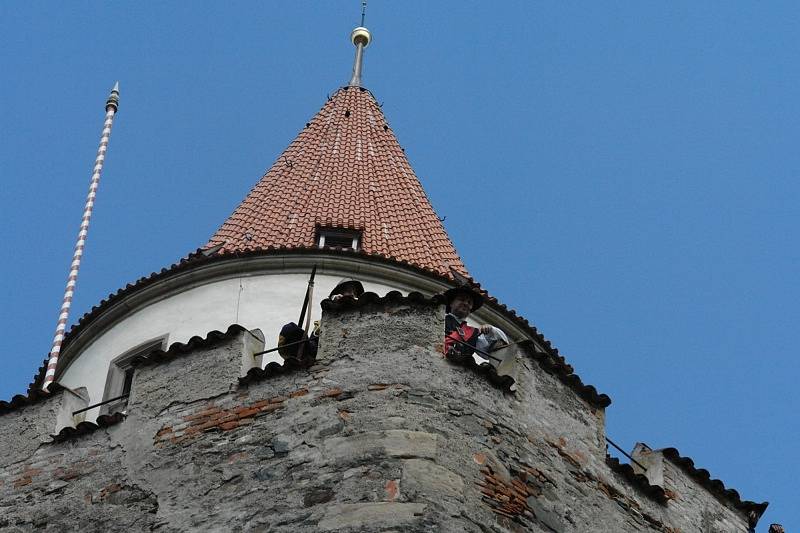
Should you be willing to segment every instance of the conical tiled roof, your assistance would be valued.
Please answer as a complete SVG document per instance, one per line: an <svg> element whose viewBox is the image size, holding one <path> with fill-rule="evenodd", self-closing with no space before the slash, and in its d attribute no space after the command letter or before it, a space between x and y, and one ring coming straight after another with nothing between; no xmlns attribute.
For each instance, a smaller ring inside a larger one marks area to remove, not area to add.
<svg viewBox="0 0 800 533"><path fill-rule="evenodd" d="M337 91L282 154L210 240L206 247L222 245L221 252L235 252L249 249L314 247L319 228L346 228L361 231L361 252L380 254L449 276L451 267L464 275L466 270L374 97L364 88L349 86Z"/></svg>

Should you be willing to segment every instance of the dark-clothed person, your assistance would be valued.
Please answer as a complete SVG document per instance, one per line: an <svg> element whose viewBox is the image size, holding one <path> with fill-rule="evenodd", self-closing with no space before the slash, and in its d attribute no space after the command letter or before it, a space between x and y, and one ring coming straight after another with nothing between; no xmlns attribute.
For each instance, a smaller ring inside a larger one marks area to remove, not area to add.
<svg viewBox="0 0 800 533"><path fill-rule="evenodd" d="M304 329L292 321L283 326L279 335L278 346L281 348L277 351L284 359L295 358L306 364L311 364L315 360L318 350L319 335L320 331L319 322L315 321L313 330L310 336L306 336ZM360 281L346 278L341 280L332 290L328 298L334 301L343 298L349 298L358 299L365 291ZM306 343L299 343L305 339Z"/></svg>

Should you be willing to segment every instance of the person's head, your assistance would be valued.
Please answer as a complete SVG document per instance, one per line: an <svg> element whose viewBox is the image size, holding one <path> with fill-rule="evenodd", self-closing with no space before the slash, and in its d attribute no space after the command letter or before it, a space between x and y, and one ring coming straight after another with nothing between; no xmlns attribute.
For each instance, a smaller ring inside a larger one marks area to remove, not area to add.
<svg viewBox="0 0 800 533"><path fill-rule="evenodd" d="M473 298L469 293L463 292L455 295L450 302L450 312L460 319L466 319L469 314L471 313L473 305Z"/></svg>
<svg viewBox="0 0 800 533"><path fill-rule="evenodd" d="M336 285L329 295L329 298L334 298L334 296L346 297L348 296L357 299L364 293L363 285L359 281L352 279L343 279Z"/></svg>
<svg viewBox="0 0 800 533"><path fill-rule="evenodd" d="M483 303L483 299L481 295L467 287L458 287L450 289L444 293L445 299L447 306L447 310L458 318L463 320L473 311L477 310Z"/></svg>

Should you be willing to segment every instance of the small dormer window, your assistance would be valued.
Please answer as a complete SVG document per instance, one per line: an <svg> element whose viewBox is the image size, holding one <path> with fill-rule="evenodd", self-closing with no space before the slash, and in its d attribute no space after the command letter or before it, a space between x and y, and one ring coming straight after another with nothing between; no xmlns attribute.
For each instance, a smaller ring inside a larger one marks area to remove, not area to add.
<svg viewBox="0 0 800 533"><path fill-rule="evenodd" d="M336 247L340 248L358 250L360 246L361 232L356 230L337 228L319 228L317 238L317 243L320 248L327 247Z"/></svg>

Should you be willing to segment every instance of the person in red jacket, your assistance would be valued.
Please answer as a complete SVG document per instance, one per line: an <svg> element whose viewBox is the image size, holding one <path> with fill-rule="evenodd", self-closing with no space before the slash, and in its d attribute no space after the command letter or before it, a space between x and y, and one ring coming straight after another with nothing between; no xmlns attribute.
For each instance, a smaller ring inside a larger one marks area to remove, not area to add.
<svg viewBox="0 0 800 533"><path fill-rule="evenodd" d="M447 309L447 314L445 318L445 337L443 351L446 357L473 356L474 354L483 359L488 359L484 354L490 352L499 343L509 344L504 332L498 328L488 325L477 327L470 326L467 322L468 315L482 306L483 298L480 294L465 286L450 289L444 293Z"/></svg>

